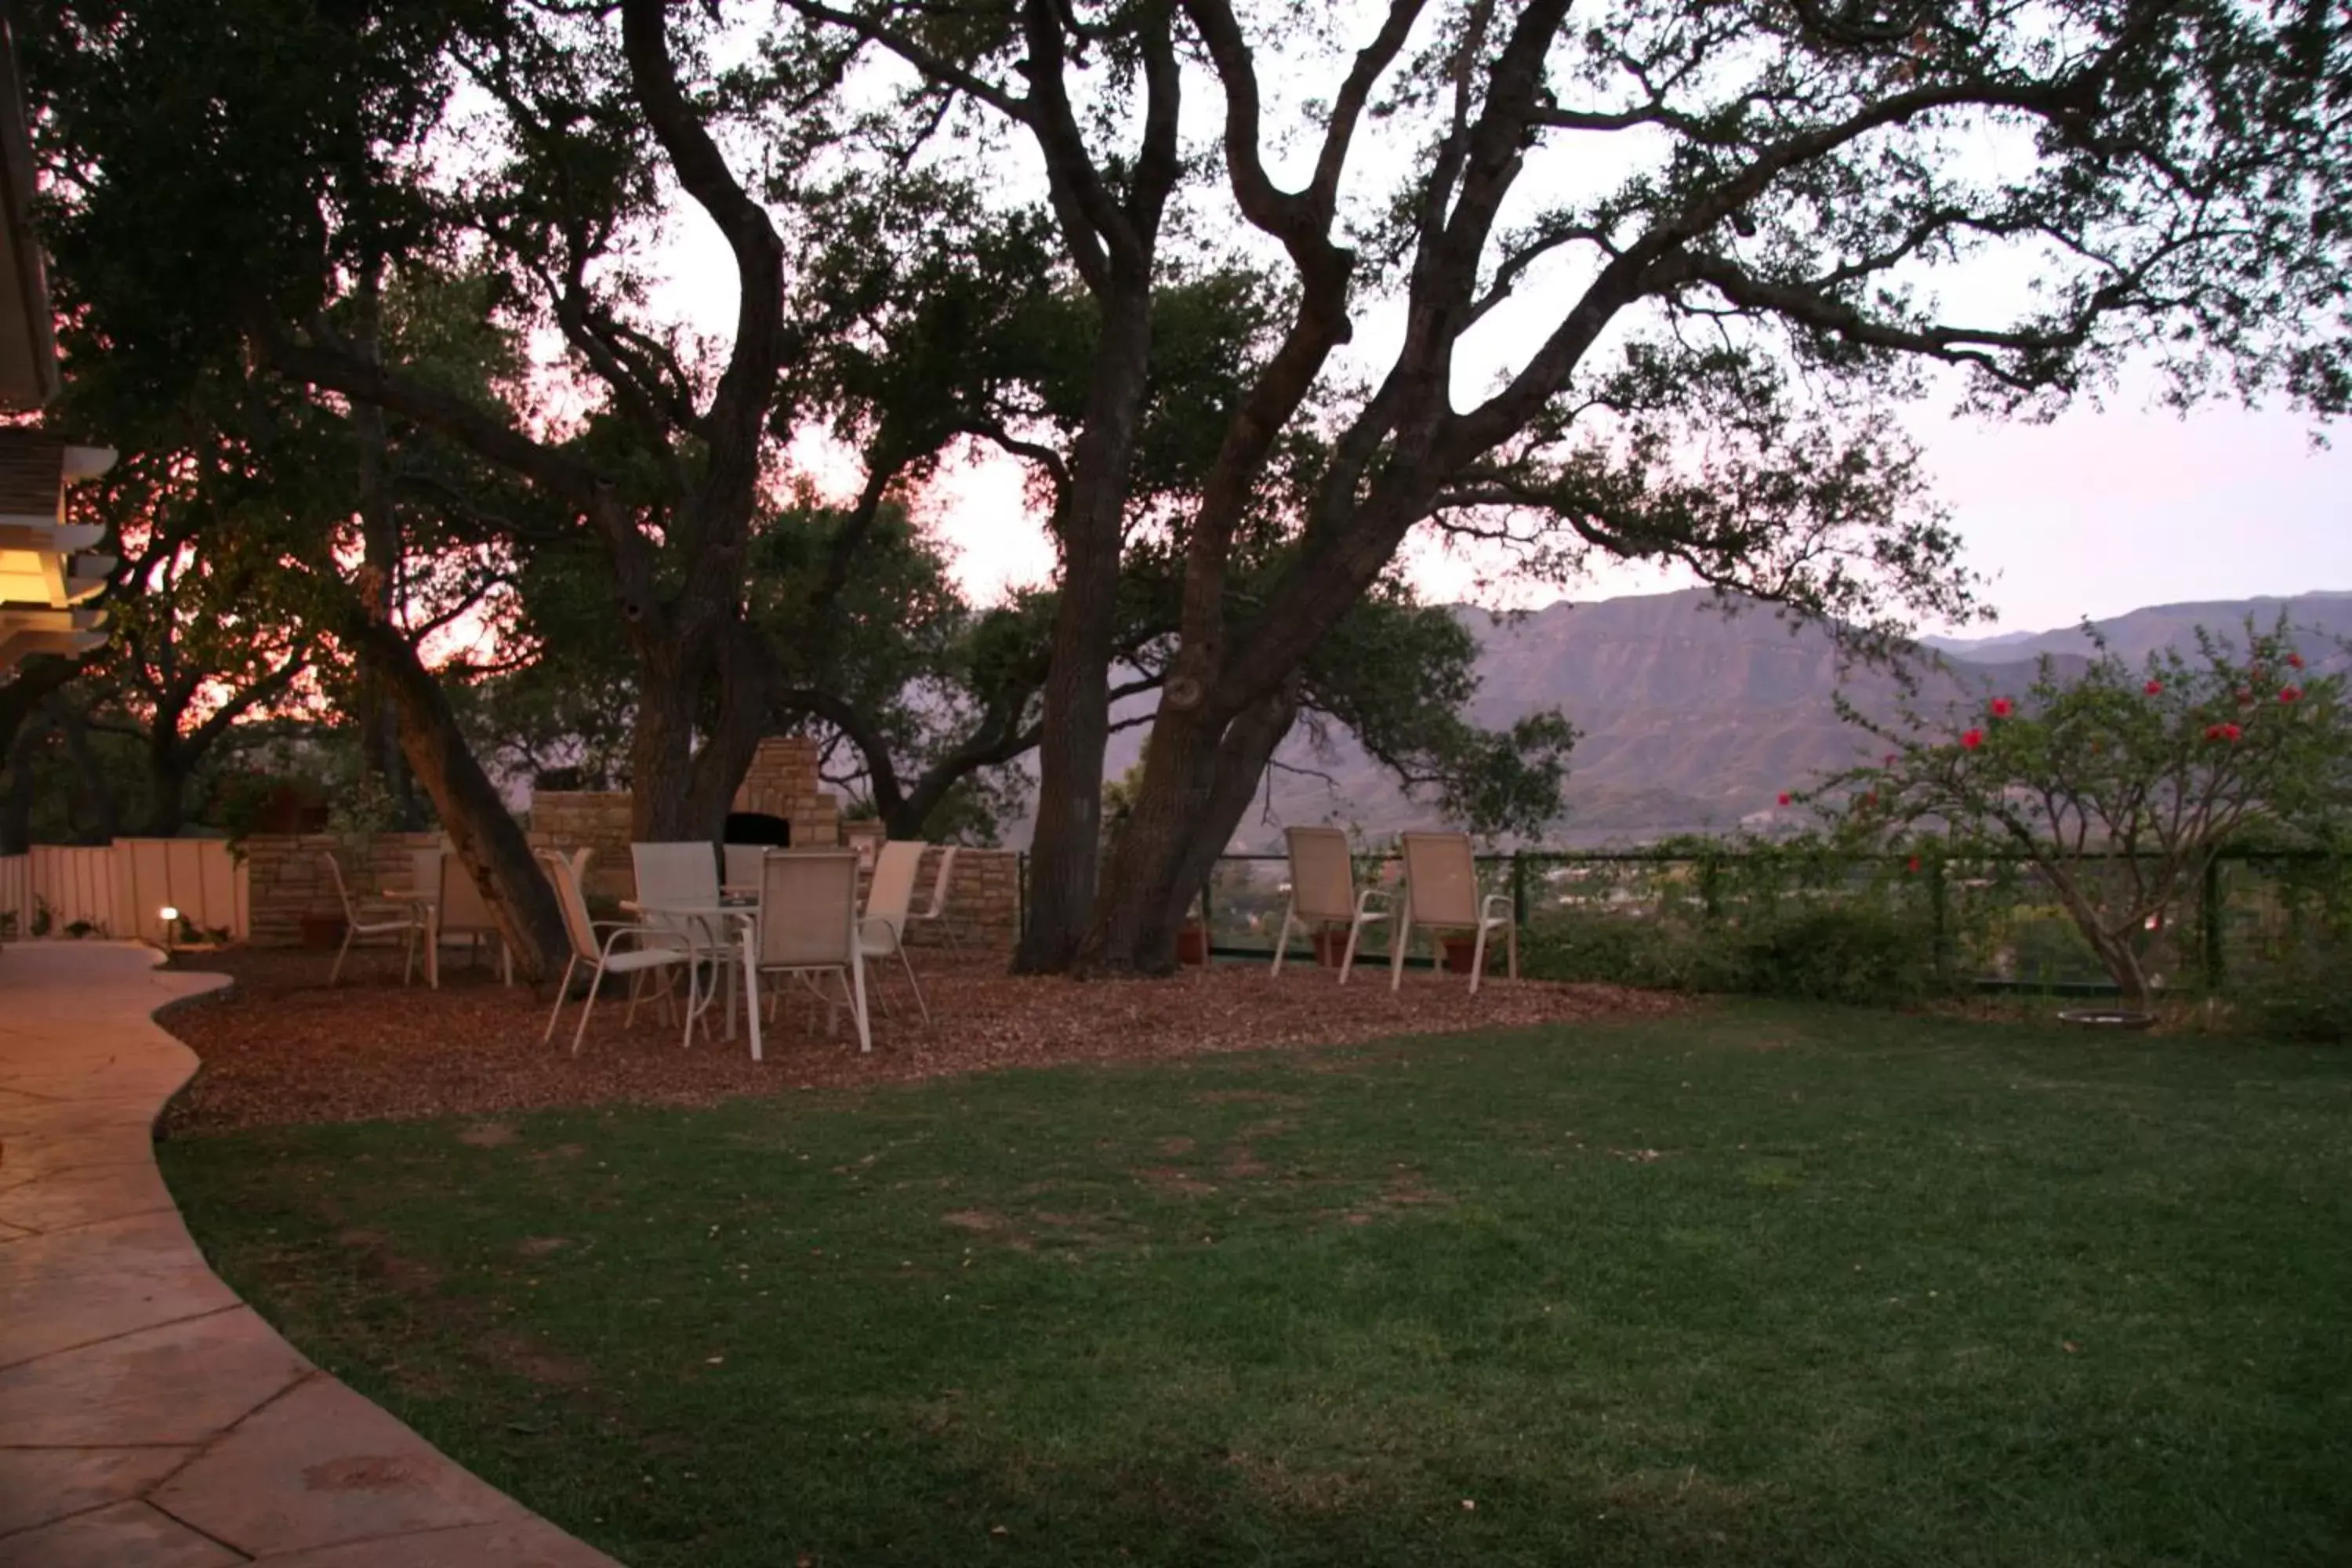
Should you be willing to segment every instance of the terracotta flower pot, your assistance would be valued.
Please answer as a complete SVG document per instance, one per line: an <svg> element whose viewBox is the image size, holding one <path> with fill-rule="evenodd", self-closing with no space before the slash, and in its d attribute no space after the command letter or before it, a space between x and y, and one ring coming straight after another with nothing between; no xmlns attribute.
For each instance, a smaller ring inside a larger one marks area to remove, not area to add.
<svg viewBox="0 0 2352 1568"><path fill-rule="evenodd" d="M345 920L339 915L305 914L300 920L300 935L302 946L307 949L332 949L341 945L345 931Z"/></svg>
<svg viewBox="0 0 2352 1568"><path fill-rule="evenodd" d="M1316 962L1323 967L1337 968L1343 963L1348 944L1348 931L1330 928L1318 928L1314 934L1313 944Z"/></svg>
<svg viewBox="0 0 2352 1568"><path fill-rule="evenodd" d="M1473 973L1475 950L1475 939L1463 937L1447 937L1443 940L1445 969L1448 973L1467 975Z"/></svg>
<svg viewBox="0 0 2352 1568"><path fill-rule="evenodd" d="M1176 942L1177 959L1181 965L1206 965L1209 954L1209 933L1205 926L1192 924L1181 929Z"/></svg>

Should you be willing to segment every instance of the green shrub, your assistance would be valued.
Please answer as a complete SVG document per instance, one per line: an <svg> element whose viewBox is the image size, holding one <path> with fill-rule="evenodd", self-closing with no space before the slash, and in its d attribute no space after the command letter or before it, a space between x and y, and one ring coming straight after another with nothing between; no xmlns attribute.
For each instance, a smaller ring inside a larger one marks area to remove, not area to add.
<svg viewBox="0 0 2352 1568"><path fill-rule="evenodd" d="M1717 919L1591 914L1556 914L1536 923L1528 933L1526 971L1538 978L1620 984L1649 988L1882 1004L1915 1001L1949 987L1935 963L1932 926L1921 916L1864 904L1780 907Z"/></svg>

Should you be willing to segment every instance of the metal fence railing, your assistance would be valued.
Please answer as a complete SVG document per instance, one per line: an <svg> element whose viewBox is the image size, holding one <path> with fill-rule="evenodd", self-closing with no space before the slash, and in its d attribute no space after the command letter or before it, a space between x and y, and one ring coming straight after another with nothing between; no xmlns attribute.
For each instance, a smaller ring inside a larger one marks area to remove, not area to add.
<svg viewBox="0 0 2352 1568"><path fill-rule="evenodd" d="M1782 922L1866 921L1948 985L2094 994L2114 990L2101 964L2042 874L2022 858L1988 854L1919 858L1892 854L1675 849L1528 849L1478 857L1487 891L1510 893L1519 922L1539 958L1549 939L1676 935L1700 947ZM2225 849L2145 944L2147 965L2168 989L2215 992L2252 984L2324 947L2352 959L2352 858L2300 850ZM1213 954L1234 958L1270 958L1287 896L1287 861L1280 853L1221 856L1205 892ZM1360 857L1358 881L1395 880L1399 863L1392 853ZM2093 876L2130 874L2121 858L2091 864ZM1385 931L1369 936L1366 955L1387 962Z"/></svg>

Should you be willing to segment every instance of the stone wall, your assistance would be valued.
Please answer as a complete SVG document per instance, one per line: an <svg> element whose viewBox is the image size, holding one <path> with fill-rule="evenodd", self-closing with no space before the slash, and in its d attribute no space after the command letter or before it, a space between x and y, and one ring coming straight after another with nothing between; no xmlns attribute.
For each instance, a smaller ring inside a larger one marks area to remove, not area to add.
<svg viewBox="0 0 2352 1568"><path fill-rule="evenodd" d="M527 837L533 848L555 848L568 853L584 847L593 850L583 880L583 890L592 896L623 900L635 895L631 849L632 797L621 793L537 792L529 811Z"/></svg>
<svg viewBox="0 0 2352 1568"><path fill-rule="evenodd" d="M301 923L305 916L341 918L342 910L322 856L332 851L343 868L348 889L354 900L378 898L385 888L410 886L415 877L415 852L439 847L440 837L435 833L377 834L362 851L334 834L254 835L243 842L248 884L250 942L256 946L291 946L301 942Z"/></svg>
<svg viewBox="0 0 2352 1568"><path fill-rule="evenodd" d="M320 855L333 849L352 875L352 850L335 834L256 835L245 840L253 944L262 946L297 945L306 915L340 916L341 910ZM527 834L534 847L593 848L586 889L593 895L621 900L634 895L629 797L624 794L544 792L534 796ZM771 813L791 820L795 846L839 845L845 837L835 801L818 788L814 744L794 738L765 741L736 802L737 809ZM1015 938L1020 916L1019 859L1012 850L961 849L950 889L949 916L966 948L1008 952ZM367 849L363 874L351 877L353 896L375 897L385 888L411 883L414 852L440 846L437 833L378 834ZM929 908L939 852L934 848L920 862L913 904L918 911ZM919 922L909 932L910 945L935 945L947 940L935 922Z"/></svg>
<svg viewBox="0 0 2352 1568"><path fill-rule="evenodd" d="M634 897L630 796L620 793L541 792L535 795L529 813L527 836L532 846L570 851L584 847L593 849L584 887L590 895L621 900ZM793 844L804 847L837 845L843 840L837 801L821 789L816 743L801 737L772 737L762 741L732 804L732 810L781 816L790 823Z"/></svg>
<svg viewBox="0 0 2352 1568"><path fill-rule="evenodd" d="M949 891L947 916L965 951L1009 952L1016 941L1020 912L1019 857L1011 850L966 848L959 849ZM940 849L928 849L919 863L912 907L918 914L929 907ZM942 945L948 941L936 921L913 922L907 936L910 946Z"/></svg>
<svg viewBox="0 0 2352 1568"><path fill-rule="evenodd" d="M838 845L842 840L838 802L824 790L819 772L819 752L814 741L803 737L770 737L761 742L735 796L732 810L780 816L790 822L793 845L803 847Z"/></svg>

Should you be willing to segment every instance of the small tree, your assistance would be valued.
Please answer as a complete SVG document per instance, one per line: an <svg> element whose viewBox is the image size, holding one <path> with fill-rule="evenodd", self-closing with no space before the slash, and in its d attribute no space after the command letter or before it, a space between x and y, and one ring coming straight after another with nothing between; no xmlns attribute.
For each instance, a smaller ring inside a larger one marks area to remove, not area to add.
<svg viewBox="0 0 2352 1568"><path fill-rule="evenodd" d="M2022 696L1994 695L1938 726L1907 711L1897 723L1880 722L1841 704L1843 715L1888 744L1883 765L1841 774L1823 793L1841 796L1835 814L1853 833L1872 837L1905 836L1923 826L1940 828L1959 842L2013 847L2039 870L2121 992L2125 1006L2145 1008L2151 990L2146 964L2155 934L2228 841L2259 826L2287 833L2324 813L2343 787L2352 742L2343 701L2344 677L2310 672L2284 619L2266 635L2248 623L2242 646L2199 628L2195 654L2163 649L2136 670L2086 626L2097 652L2076 675L2046 657Z"/></svg>

